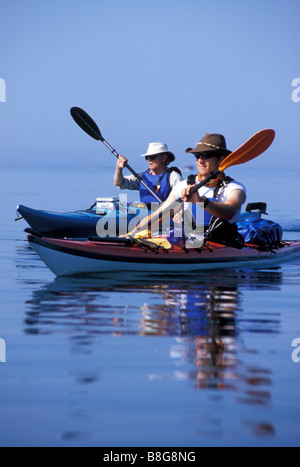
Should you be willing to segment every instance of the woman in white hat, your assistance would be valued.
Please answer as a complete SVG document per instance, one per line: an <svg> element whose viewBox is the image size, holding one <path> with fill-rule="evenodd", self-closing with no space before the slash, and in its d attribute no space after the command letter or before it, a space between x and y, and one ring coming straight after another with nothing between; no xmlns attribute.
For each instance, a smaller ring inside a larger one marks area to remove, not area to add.
<svg viewBox="0 0 300 467"><path fill-rule="evenodd" d="M166 144L159 142L150 143L146 154L142 154L141 157L145 157L148 163L148 170L138 174L150 189L155 192L162 201L167 199L173 187L182 180L181 172L178 168L174 167L169 168L168 165L175 160L174 154L168 150L168 148ZM118 160L114 177L114 185L119 187L120 189L139 190L140 194L140 200L144 203L148 205L152 203L157 203L157 200L147 189L134 175L124 176L123 171L125 164L128 160L124 157L120 155Z"/></svg>

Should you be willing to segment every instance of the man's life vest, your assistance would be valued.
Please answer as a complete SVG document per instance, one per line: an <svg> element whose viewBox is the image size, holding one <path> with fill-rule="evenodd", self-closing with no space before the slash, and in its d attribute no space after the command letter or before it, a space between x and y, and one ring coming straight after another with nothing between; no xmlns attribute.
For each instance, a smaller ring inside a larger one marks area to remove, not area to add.
<svg viewBox="0 0 300 467"><path fill-rule="evenodd" d="M211 201L218 201L218 197L227 185L235 179L230 178L232 177L227 176L224 179L219 181L216 186L214 190L213 197L212 197L207 198ZM204 226L207 227L210 223L211 220L213 216L207 211L204 208ZM197 219L197 211L198 207L195 203L192 206L192 213L195 219ZM193 184L195 183L196 175L190 175L188 178L188 184Z"/></svg>

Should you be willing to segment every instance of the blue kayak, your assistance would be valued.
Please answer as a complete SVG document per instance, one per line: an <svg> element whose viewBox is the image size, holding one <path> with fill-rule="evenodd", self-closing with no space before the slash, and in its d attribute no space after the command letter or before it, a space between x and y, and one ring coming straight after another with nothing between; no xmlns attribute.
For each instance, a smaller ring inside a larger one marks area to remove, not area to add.
<svg viewBox="0 0 300 467"><path fill-rule="evenodd" d="M29 225L31 230L36 234L49 237L55 237L60 238L64 237L75 238L86 238L90 236L96 236L97 232L96 228L97 224L100 219L105 220L108 226L110 222L116 226L115 236L127 232L128 225L133 218L143 219L148 213L146 206L139 202L128 205L121 205L114 200L111 202L106 202L98 203L97 207L79 211L61 213L34 209L23 205L17 206L17 212L20 216L15 220L24 219Z"/></svg>
<svg viewBox="0 0 300 467"><path fill-rule="evenodd" d="M116 236L126 234L130 228L128 228L131 220L141 220L149 214L149 212L145 204L138 202L123 204L116 198L97 198L97 201L93 207L89 209L61 213L34 209L20 204L17 208L19 216L16 220L23 219L27 222L31 229L26 228L26 231L35 235L46 237L59 238L84 238L100 236L105 236L105 231L99 236L96 228L100 218L105 229L105 223L115 226L115 230L111 236ZM266 207L265 203L249 203L245 212L241 214L240 222L251 219L260 218L262 214L266 214Z"/></svg>

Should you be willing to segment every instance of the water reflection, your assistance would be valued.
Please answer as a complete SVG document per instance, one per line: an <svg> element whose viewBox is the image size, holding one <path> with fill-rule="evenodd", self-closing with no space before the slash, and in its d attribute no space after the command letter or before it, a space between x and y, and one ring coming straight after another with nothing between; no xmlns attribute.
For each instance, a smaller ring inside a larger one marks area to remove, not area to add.
<svg viewBox="0 0 300 467"><path fill-rule="evenodd" d="M272 375L268 368L253 366L246 363L245 355L257 350L243 348L243 333L277 333L280 328L280 316L261 310L253 316L244 305L245 294L249 292L280 290L283 275L279 268L266 271L226 271L226 275L219 273L185 276L180 279L163 275L129 276L125 274L74 278L58 278L33 292L26 304L26 313L23 332L30 334L62 334L68 336L71 352L79 354L91 354L100 337L108 334L115 337L129 336L147 339L151 336L165 336L171 339L168 345L169 356L171 364L167 373L159 370L148 374L150 384L165 380L186 381L198 390L207 389L221 391L232 390L239 405L269 407L271 399ZM252 420L244 419L244 426L258 436L273 436L276 428L267 420ZM96 384L99 379L98 371L75 374L76 385ZM137 355L137 364L141 364Z"/></svg>
<svg viewBox="0 0 300 467"><path fill-rule="evenodd" d="M182 280L160 276L152 277L139 275L128 280L124 275L115 275L110 277L58 278L40 289L33 291L31 299L26 302L25 332L32 334L64 333L70 336L71 351L81 353L92 352L93 341L97 336L106 334L116 336L132 335L143 336L171 336L176 339L170 350L170 356L176 366L180 368L181 361L191 365L192 369L174 372L172 377L178 379L191 379L195 381L195 387L229 388L237 378L237 339L241 330L251 332L278 332L280 321L279 316L261 311L261 316L246 316L243 307L243 294L245 290L258 289L279 289L282 279L280 270L235 273L204 275L197 277L186 277ZM153 380L163 378L165 376L152 374L148 377ZM254 401L254 393L248 393Z"/></svg>
<svg viewBox="0 0 300 467"><path fill-rule="evenodd" d="M254 332L278 332L279 317L261 310L261 315L244 316L242 303L244 290L279 290L282 280L281 270L268 270L243 273L227 272L226 276L216 273L190 277L186 275L180 280L164 275L149 276L131 275L127 278L125 273L119 275L75 278L58 278L39 289L33 291L30 299L26 303L25 333L39 333L64 332L73 334L77 327L85 336L100 334L129 335L127 334L166 336L205 336L215 341L223 336L235 336L237 332L236 318L244 330Z"/></svg>

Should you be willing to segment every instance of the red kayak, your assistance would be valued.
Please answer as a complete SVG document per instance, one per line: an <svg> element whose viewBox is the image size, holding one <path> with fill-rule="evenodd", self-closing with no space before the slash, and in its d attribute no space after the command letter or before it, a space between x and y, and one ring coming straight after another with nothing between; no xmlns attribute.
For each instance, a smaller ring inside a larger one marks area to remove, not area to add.
<svg viewBox="0 0 300 467"><path fill-rule="evenodd" d="M207 242L199 248L188 249L179 245L172 245L163 238L161 242L157 239L155 244L147 240L135 240L128 238L105 239L84 241L68 239L49 238L29 235L28 240L33 248L53 273L58 276L92 273L101 273L109 271L125 271L166 273L179 274L211 269L236 268L258 268L272 266L291 259L300 254L300 242L283 242L280 247L267 251L255 245L245 244L244 248L238 249L233 247L215 243Z"/></svg>

